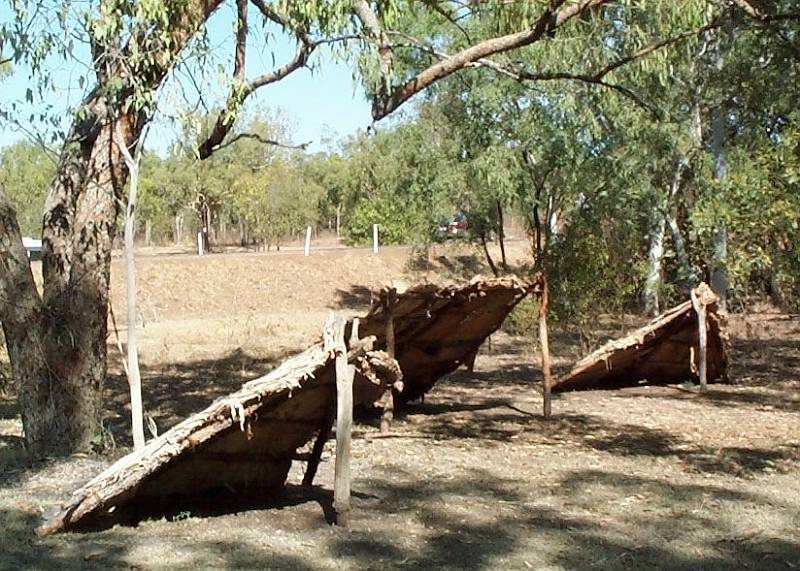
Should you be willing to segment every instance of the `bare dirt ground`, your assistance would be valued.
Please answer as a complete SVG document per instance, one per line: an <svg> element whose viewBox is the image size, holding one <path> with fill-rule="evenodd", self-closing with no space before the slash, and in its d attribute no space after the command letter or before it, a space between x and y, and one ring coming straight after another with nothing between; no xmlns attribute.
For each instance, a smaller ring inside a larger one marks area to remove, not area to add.
<svg viewBox="0 0 800 571"><path fill-rule="evenodd" d="M684 386L564 394L554 401L555 418L547 423L540 416L538 356L530 340L500 332L483 348L473 375L461 370L441 381L423 403L411 406L383 437L371 425L359 425L354 443L354 522L350 532L329 526L333 462L323 462L313 492L300 490L303 463L293 465L285 497L258 505L230 505L179 513L161 520L89 534L67 534L39 540L32 533L42 516L129 446L127 392L114 348L110 349L107 428L118 448L111 453L29 465L23 459L14 399L0 399L0 569L214 568L339 569L800 569L800 316L762 313L731 319L734 386L714 386L703 396ZM142 350L146 409L161 430L275 365L281 358L316 338L329 311L359 313L369 303L369 288L395 280L415 281L426 274L408 270L406 249L384 249L378 257L364 251L328 250L307 258L285 254L142 258L139 263ZM428 279L467 276L481 269L469 252L435 252ZM554 331L553 350L559 370L567 368L580 354L576 337ZM115 262L114 307L120 328L124 326L123 276ZM523 244L516 245L514 256L524 256Z"/></svg>

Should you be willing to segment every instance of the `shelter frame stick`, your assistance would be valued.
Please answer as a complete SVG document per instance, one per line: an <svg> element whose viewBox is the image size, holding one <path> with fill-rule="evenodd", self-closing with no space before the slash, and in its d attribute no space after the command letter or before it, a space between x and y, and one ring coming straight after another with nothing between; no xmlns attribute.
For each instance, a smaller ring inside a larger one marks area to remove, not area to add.
<svg viewBox="0 0 800 571"><path fill-rule="evenodd" d="M701 302L698 297L694 288L690 294L693 307L697 316L698 326L698 342L699 346L698 367L698 371L700 386L700 390L704 392L707 388L707 326L706 305Z"/></svg>
<svg viewBox="0 0 800 571"><path fill-rule="evenodd" d="M307 465L302 484L306 487L311 487L320 463L325 444L328 440L332 431L334 418L333 406L332 405L330 411L326 416L321 423L319 433L311 452Z"/></svg>
<svg viewBox="0 0 800 571"><path fill-rule="evenodd" d="M338 316L335 329L336 335L336 356L335 361L337 404L335 473L334 478L334 498L335 524L344 527L349 527L350 521L350 502L351 480L350 468L352 427L353 419L353 380L356 367L348 364L347 347L344 341L345 320ZM357 339L358 320L354 320L353 325L351 343L353 338Z"/></svg>
<svg viewBox="0 0 800 571"><path fill-rule="evenodd" d="M384 304L384 308L386 317L385 334L386 344L386 352L393 359L396 351L395 342L394 319L394 311L397 295L396 289L391 288L387 290ZM382 416L380 429L381 433L385 433L389 432L394 416L394 410L395 408L393 386L389 386L382 400Z"/></svg>

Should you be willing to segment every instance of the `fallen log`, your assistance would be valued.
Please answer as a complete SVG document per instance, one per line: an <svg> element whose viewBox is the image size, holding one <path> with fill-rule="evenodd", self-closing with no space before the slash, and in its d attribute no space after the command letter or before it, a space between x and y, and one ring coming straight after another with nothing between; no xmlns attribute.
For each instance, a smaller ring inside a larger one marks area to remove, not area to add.
<svg viewBox="0 0 800 571"><path fill-rule="evenodd" d="M648 384L653 385L675 384L690 380L699 381L702 345L698 322L705 326L705 375L708 382L727 382L727 335L725 329L725 317L718 309L718 298L706 284L700 284L693 292L694 303L690 300L663 313L652 320L645 326L620 339L610 342L579 361L570 372L558 379L552 386L553 392L595 389L614 389ZM698 311L705 312L705 319L698 319Z"/></svg>

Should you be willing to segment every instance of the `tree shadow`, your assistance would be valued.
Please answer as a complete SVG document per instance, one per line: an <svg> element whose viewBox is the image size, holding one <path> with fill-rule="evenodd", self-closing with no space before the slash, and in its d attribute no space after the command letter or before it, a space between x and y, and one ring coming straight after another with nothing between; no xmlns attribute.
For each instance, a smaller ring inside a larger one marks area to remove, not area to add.
<svg viewBox="0 0 800 571"><path fill-rule="evenodd" d="M18 482L23 473L31 466L27 453L24 447L24 438L14 435L0 435L0 488L12 485Z"/></svg>
<svg viewBox="0 0 800 571"><path fill-rule="evenodd" d="M751 505L770 510L776 508L774 499L756 494L731 490L724 487L709 485L685 484L611 471L593 469L571 472L560 480L560 495L568 497L592 497L600 493L617 498L616 510L628 512L621 521L628 523L631 530L619 529L619 523L586 525L571 529L569 548L558 552L557 562L567 568L576 569L604 568L691 569L791 568L800 561L800 542L772 537L742 536L732 525L738 518L727 519L718 516L716 511L721 503L728 502L740 505ZM687 553L681 544L688 538L698 544L711 547L700 552ZM636 498L648 508L645 512L640 506L622 507L629 498ZM785 519L790 522L799 516L794 506L783 506L788 513Z"/></svg>
<svg viewBox="0 0 800 571"><path fill-rule="evenodd" d="M392 479L371 478L365 486L379 498L372 503L356 502L358 527L363 530L372 515L380 513L383 519L418 520L420 529L410 530L389 525L333 537L332 552L337 561L363 568L476 569L506 568L627 569L732 569L791 564L800 558L800 542L776 538L740 538L727 520L721 521L695 509L699 504L728 501L768 508L774 504L773 499L714 486L682 485L617 472L594 470L568 472L557 482L551 499L556 506L567 500L591 503L597 493L615 498L623 505L626 498L634 496L645 498L647 510L635 505L613 520L578 509L557 509L545 503L528 501L527 491L514 479L504 480L485 470L474 470L461 477L414 482L414 475L402 470ZM669 541L678 531L702 545L704 540L713 540L711 553L689 554L679 542ZM473 502L482 506L475 514L468 509ZM785 518L788 523L799 515L791 512ZM494 506L486 516L486 506ZM681 525L676 528L676 513Z"/></svg>
<svg viewBox="0 0 800 571"><path fill-rule="evenodd" d="M671 458L678 461L690 471L726 475L744 479L766 472L789 472L800 460L800 444L777 444L768 448L754 447L719 447L692 442L668 431L634 424L614 422L604 417L587 414L558 414L546 421L538 412L521 409L505 399L490 398L476 403L460 403L456 401L428 402L410 406L398 419L413 422L417 431L439 440L478 440L481 447L500 446L513 439L530 444L554 445L559 444L596 450L621 457ZM419 421L414 417L425 417L424 421Z"/></svg>
<svg viewBox="0 0 800 571"><path fill-rule="evenodd" d="M243 383L267 373L289 355L283 351L263 357L256 357L248 354L241 349L237 349L226 356L218 359L205 359L173 364L162 367L142 366L142 393L144 410L155 422L159 432L164 432L187 417L205 408L215 400L239 389ZM108 376L105 388L104 411L104 423L115 444L129 446L133 443L130 433L130 395L126 377L122 375Z"/></svg>
<svg viewBox="0 0 800 571"><path fill-rule="evenodd" d="M124 560L128 549L121 541L107 538L100 542L94 541L74 541L65 546L60 543L41 542L36 540L34 530L39 523L39 518L32 512L13 509L0 509L0 527L3 531L3 547L0 551L0 569L96 569L127 568L131 566Z"/></svg>
<svg viewBox="0 0 800 571"><path fill-rule="evenodd" d="M366 310L370 307L374 294L373 289L365 286L355 285L347 289L337 289L335 293L335 299L327 306L333 309Z"/></svg>

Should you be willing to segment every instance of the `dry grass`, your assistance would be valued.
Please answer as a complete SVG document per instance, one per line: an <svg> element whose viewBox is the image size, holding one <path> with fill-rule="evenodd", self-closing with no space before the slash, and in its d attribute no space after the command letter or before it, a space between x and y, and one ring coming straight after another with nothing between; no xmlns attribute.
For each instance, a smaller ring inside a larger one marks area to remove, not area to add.
<svg viewBox="0 0 800 571"><path fill-rule="evenodd" d="M325 518L331 503L332 462L323 462L313 493L298 489L303 465L295 464L285 496L270 503L217 505L95 534L57 536L40 541L31 534L41 515L114 458L84 456L29 467L21 457L13 402L0 402L0 569L86 568L469 569L794 569L800 562L800 318L768 314L733 320L735 386L713 386L705 396L681 387L564 394L554 402L555 419L541 420L535 354L526 340L498 333L480 354L474 375L459 370L441 383L423 404L414 405L398 420L391 435L382 436L370 425L360 425L354 444L354 523L352 532L330 527ZM147 409L163 428L266 369L316 335L330 308L358 312L368 300L361 284L377 285L391 279L407 279L404 250L387 250L377 258L361 252L331 252L307 259L272 256L209 257L204 260L154 258L140 261L144 302L156 309L143 328ZM125 384L115 377L109 387L109 427L123 445L127 428ZM553 335L558 367L565 368L579 353L574 337ZM202 293L187 301L190 290Z"/></svg>

